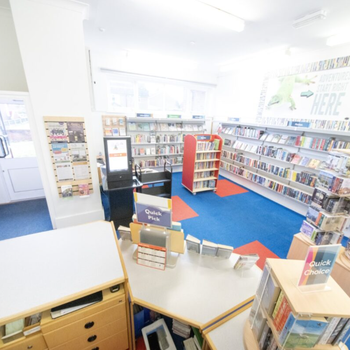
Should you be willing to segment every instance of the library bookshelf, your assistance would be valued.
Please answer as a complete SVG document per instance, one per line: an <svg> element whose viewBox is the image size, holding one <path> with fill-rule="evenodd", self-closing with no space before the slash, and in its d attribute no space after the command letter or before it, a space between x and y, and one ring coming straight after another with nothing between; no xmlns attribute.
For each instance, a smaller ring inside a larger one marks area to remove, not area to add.
<svg viewBox="0 0 350 350"><path fill-rule="evenodd" d="M184 142L184 150L182 180L182 185L194 194L204 191L216 191L217 187L217 182L219 174L219 166L222 147L222 140L220 136L208 134L199 134L197 135L186 135Z"/></svg>
<svg viewBox="0 0 350 350"><path fill-rule="evenodd" d="M257 350L264 349L267 341L272 349L291 349L300 350L305 348L323 350L347 350L346 345L340 341L344 338L335 338L341 331L335 334L335 329L329 330L332 321L343 320L347 322L350 317L350 298L335 281L331 276L327 283L328 290L313 292L303 292L296 286L302 272L304 261L277 259L267 259L263 273L248 320L245 325L243 334L245 350ZM319 328L319 334L313 329L314 333L308 331L296 323L300 321L308 325L323 322L323 328ZM288 330L288 323L290 319L294 320L290 327ZM283 292L283 299L280 298L280 292ZM330 333L329 338L325 335ZM313 347L310 347L311 342Z"/></svg>
<svg viewBox="0 0 350 350"><path fill-rule="evenodd" d="M350 148L350 139L349 132L341 131L318 130L305 128L298 128L279 126L267 126L259 124L222 122L212 126L223 139L223 148L220 166L220 174L262 195L303 215L306 214L320 169L331 151L342 148Z"/></svg>
<svg viewBox="0 0 350 350"><path fill-rule="evenodd" d="M201 132L205 132L205 120L193 120L149 118L127 118L127 134L131 137L132 147L132 155L134 159L134 163L141 167L154 168L163 167L166 161L174 167L181 167L183 163L183 155L184 139L187 134L192 134Z"/></svg>

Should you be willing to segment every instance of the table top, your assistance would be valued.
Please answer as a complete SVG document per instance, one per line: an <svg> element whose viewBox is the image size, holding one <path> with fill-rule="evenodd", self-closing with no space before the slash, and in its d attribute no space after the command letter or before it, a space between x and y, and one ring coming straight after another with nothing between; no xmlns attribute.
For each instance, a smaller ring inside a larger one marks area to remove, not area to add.
<svg viewBox="0 0 350 350"><path fill-rule="evenodd" d="M245 350L243 338L244 331L244 327L249 315L251 308L249 308L233 318L229 319L218 327L209 332L206 337L211 345L214 345L214 349L219 350L226 350L231 348L234 343L234 350Z"/></svg>
<svg viewBox="0 0 350 350"><path fill-rule="evenodd" d="M2 268L0 288L0 325L31 314L49 309L49 308L122 282L125 278L117 247L117 243L112 225L107 222L99 221L83 225L43 232L6 240L0 242L0 264Z"/></svg>
<svg viewBox="0 0 350 350"><path fill-rule="evenodd" d="M214 319L250 299L254 296L261 277L261 270L256 266L247 271L234 270L233 266L238 256L234 254L228 259L206 256L185 250L185 254L180 254L175 268L167 268L163 271L138 265L132 256L137 246L130 241L119 240L120 246L128 275L132 295L134 302L159 312L178 319L200 328L207 325Z"/></svg>

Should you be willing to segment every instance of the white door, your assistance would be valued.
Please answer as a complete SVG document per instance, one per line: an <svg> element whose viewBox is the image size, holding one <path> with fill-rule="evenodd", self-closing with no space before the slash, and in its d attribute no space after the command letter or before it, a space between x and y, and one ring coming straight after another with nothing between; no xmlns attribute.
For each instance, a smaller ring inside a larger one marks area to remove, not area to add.
<svg viewBox="0 0 350 350"><path fill-rule="evenodd" d="M31 135L27 112L30 109L26 106L28 99L20 95L16 96L0 95L0 204L15 201L25 200L44 197L44 193L36 157L34 146Z"/></svg>

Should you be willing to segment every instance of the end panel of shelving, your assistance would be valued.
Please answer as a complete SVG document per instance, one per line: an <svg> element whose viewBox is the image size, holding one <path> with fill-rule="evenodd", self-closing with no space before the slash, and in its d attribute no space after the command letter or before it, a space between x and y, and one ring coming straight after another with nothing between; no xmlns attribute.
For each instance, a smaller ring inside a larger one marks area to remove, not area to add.
<svg viewBox="0 0 350 350"><path fill-rule="evenodd" d="M183 167L182 178L182 184L187 188L192 191L193 189L194 172L195 166L196 150L196 146L197 142L195 137L192 135L186 135L184 141Z"/></svg>

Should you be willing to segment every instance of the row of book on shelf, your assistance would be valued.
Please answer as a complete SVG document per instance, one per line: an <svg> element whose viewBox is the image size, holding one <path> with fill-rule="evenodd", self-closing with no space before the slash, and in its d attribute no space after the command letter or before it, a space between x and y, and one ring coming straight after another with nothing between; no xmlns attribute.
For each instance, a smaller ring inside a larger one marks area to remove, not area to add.
<svg viewBox="0 0 350 350"><path fill-rule="evenodd" d="M225 146L244 151L261 155L283 161L293 164L314 169L318 169L321 165L322 161L319 159L291 152L289 150L272 146L264 145L256 145L239 141L234 141L232 144L232 140L226 139L225 138L224 143Z"/></svg>
<svg viewBox="0 0 350 350"><path fill-rule="evenodd" d="M266 118L260 118L256 121L264 125L292 127L295 126L295 123L306 124L308 128L313 129L329 130L346 131L350 131L350 121L346 120L330 120L308 119L298 119L282 118L268 117Z"/></svg>
<svg viewBox="0 0 350 350"><path fill-rule="evenodd" d="M132 156L149 155L153 155L174 154L178 154L183 153L183 147L178 145L162 145L164 146L150 147L133 147L132 150Z"/></svg>
<svg viewBox="0 0 350 350"><path fill-rule="evenodd" d="M200 172L196 172L194 175L194 179L198 179L211 177L215 177L215 171L204 171Z"/></svg>
<svg viewBox="0 0 350 350"><path fill-rule="evenodd" d="M212 160L216 159L216 153L200 153L196 154L196 160Z"/></svg>
<svg viewBox="0 0 350 350"><path fill-rule="evenodd" d="M214 141L210 142L204 142L198 141L197 144L197 151L213 150L217 150L219 149L220 141L219 139L215 139Z"/></svg>
<svg viewBox="0 0 350 350"><path fill-rule="evenodd" d="M192 251L199 254L227 259L230 259L234 248L232 246L224 245L216 243L203 239L202 242L197 238L193 236L188 234L186 237L186 246L188 251ZM237 260L234 263L233 268L237 270L243 270L251 268L256 263L259 258L258 254L248 254L246 255L239 255Z"/></svg>
<svg viewBox="0 0 350 350"><path fill-rule="evenodd" d="M203 189L207 188L214 189L216 188L216 180L204 180L202 181L197 181L193 183L193 189Z"/></svg>
<svg viewBox="0 0 350 350"><path fill-rule="evenodd" d="M300 135L294 136L282 134L264 132L263 130L258 130L254 128L237 126L238 127L230 127L218 128L218 133L222 132L222 133L230 135L238 136L242 136L268 142L281 144L289 146L311 149L315 150L330 151L336 149L350 149L350 141L337 140L336 138L332 137L328 138L324 138L312 137Z"/></svg>
<svg viewBox="0 0 350 350"><path fill-rule="evenodd" d="M155 159L143 160L134 160L134 164L136 164L140 166L141 167L155 167L164 166L167 162L173 165L182 165L182 156L168 157L169 155L167 156L156 156Z"/></svg>
<svg viewBox="0 0 350 350"><path fill-rule="evenodd" d="M180 131L178 132L185 131L203 131L204 129L203 125L195 123L196 124L186 123L165 123L145 122L128 122L127 127L128 125L128 131Z"/></svg>
<svg viewBox="0 0 350 350"><path fill-rule="evenodd" d="M314 172L304 171L299 172L290 168L282 167L274 164L251 158L247 157L242 153L231 152L226 150L224 150L222 154L222 159L229 159L243 164L272 174L292 181L300 183L307 186L314 187L317 179L317 175Z"/></svg>
<svg viewBox="0 0 350 350"><path fill-rule="evenodd" d="M216 162L212 161L207 161L209 162L200 162L195 164L195 170L199 170L206 169L216 168Z"/></svg>
<svg viewBox="0 0 350 350"><path fill-rule="evenodd" d="M250 171L242 167L238 167L233 164L222 161L220 163L220 168L247 179L262 186L281 194L292 198L303 203L308 204L311 199L311 195L298 189L289 186L278 182Z"/></svg>
<svg viewBox="0 0 350 350"><path fill-rule="evenodd" d="M176 143L180 142L184 142L184 135L182 134L159 134L155 135L143 134L137 134L135 135L131 135L131 139L132 143L152 143L150 144L159 143L167 143L176 142Z"/></svg>
<svg viewBox="0 0 350 350"><path fill-rule="evenodd" d="M268 267L265 265L262 276L249 317L249 321L253 332L258 342L260 350L269 350L303 348L312 348L317 344L327 344L336 345L348 337L350 330L350 319L338 317L300 317L293 314L292 309L284 292L278 285L269 271ZM272 321L269 324L268 320Z"/></svg>

